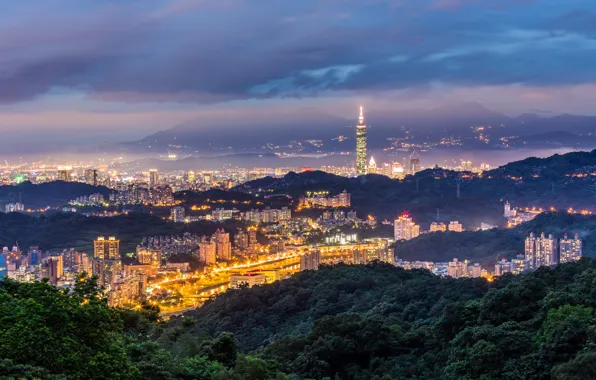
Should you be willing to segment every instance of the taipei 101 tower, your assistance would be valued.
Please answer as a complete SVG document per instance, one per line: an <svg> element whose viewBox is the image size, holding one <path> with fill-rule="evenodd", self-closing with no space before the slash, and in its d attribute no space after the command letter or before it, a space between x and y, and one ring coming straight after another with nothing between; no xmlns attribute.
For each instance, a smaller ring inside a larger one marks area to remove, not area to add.
<svg viewBox="0 0 596 380"><path fill-rule="evenodd" d="M366 126L364 122L363 108L364 107L360 106L359 122L356 128L356 167L358 176L366 174L367 152L367 139Z"/></svg>

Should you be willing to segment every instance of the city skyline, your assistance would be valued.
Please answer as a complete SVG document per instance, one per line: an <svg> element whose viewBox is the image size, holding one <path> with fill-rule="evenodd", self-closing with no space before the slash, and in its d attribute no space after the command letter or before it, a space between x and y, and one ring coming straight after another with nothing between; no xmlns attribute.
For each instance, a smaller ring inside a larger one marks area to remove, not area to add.
<svg viewBox="0 0 596 380"><path fill-rule="evenodd" d="M48 146L90 142L85 139L110 143L133 140L190 120L203 120L205 124L230 128L247 126L245 121L267 114L271 120L282 120L299 114L304 107L320 107L334 116L348 115L357 104L375 104L373 111L437 108L451 103L449 99L480 102L491 109L513 115L529 111L547 116L557 113L594 114L593 42L590 36L590 15L594 15L594 3L584 0L563 3L553 0L540 2L511 0L496 2L433 0L420 2L376 1L273 3L268 6L248 0L229 0L212 4L197 0L154 1L139 3L60 2L61 12L55 12L55 2L13 3L5 9L6 22L0 44L10 55L1 61L0 129L6 133L27 132L30 139ZM466 22L473 16L480 22Z"/></svg>

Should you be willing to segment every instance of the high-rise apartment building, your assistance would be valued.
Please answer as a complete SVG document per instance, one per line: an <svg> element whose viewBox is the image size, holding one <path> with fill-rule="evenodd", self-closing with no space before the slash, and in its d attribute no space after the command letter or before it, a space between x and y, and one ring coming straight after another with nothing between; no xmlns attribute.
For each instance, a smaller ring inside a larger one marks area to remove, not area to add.
<svg viewBox="0 0 596 380"><path fill-rule="evenodd" d="M177 207L173 207L170 211L171 220L174 222L180 223L181 222L185 222L185 211L184 207L180 206L175 206Z"/></svg>
<svg viewBox="0 0 596 380"><path fill-rule="evenodd" d="M447 272L448 275L453 278L459 278L468 277L468 262L466 261L460 261L456 258L455 257L452 261L448 263Z"/></svg>
<svg viewBox="0 0 596 380"><path fill-rule="evenodd" d="M68 166L59 166L58 169L58 180L68 182L72 180L72 167Z"/></svg>
<svg viewBox="0 0 596 380"><path fill-rule="evenodd" d="M215 240L205 237L204 236L199 244L199 260L204 263L208 265L215 264L217 260L217 246Z"/></svg>
<svg viewBox="0 0 596 380"><path fill-rule="evenodd" d="M217 260L224 260L228 261L231 260L231 244L230 240L229 233L227 233L222 229L218 229L214 235L212 240L214 239L216 243L216 250Z"/></svg>
<svg viewBox="0 0 596 380"><path fill-rule="evenodd" d="M448 229L449 231L456 232L463 232L463 228L462 224L457 221L451 221L449 224Z"/></svg>
<svg viewBox="0 0 596 380"><path fill-rule="evenodd" d="M136 250L137 260L140 264L150 265L154 268L160 268L162 259L162 249L152 249L140 246L137 246Z"/></svg>
<svg viewBox="0 0 596 380"><path fill-rule="evenodd" d="M236 234L234 238L234 240L235 246L241 250L245 250L248 248L249 244L249 238L247 233L241 230L239 230Z"/></svg>
<svg viewBox="0 0 596 380"><path fill-rule="evenodd" d="M61 278L62 278L64 273L63 256L51 256L47 258L48 272L49 276L48 279L51 284L56 285Z"/></svg>
<svg viewBox="0 0 596 380"><path fill-rule="evenodd" d="M90 185L95 186L97 186L97 170L95 169L86 169L84 173L85 182Z"/></svg>
<svg viewBox="0 0 596 380"><path fill-rule="evenodd" d="M525 241L525 255L528 262L529 269L534 270L542 266L550 266L558 263L557 248L557 239L550 235L547 238L543 232L540 237L536 237L532 232L529 237Z"/></svg>
<svg viewBox="0 0 596 380"><path fill-rule="evenodd" d="M300 257L300 270L318 270L319 268L320 263L321 259L320 255L320 251L316 250L311 252L307 253Z"/></svg>
<svg viewBox="0 0 596 380"><path fill-rule="evenodd" d="M512 215L511 210L511 206L509 202L507 200L504 205L504 217L506 218L510 218Z"/></svg>
<svg viewBox="0 0 596 380"><path fill-rule="evenodd" d="M365 175L367 171L367 127L364 122L363 108L361 105L360 109L359 122L356 128L356 163L357 175Z"/></svg>
<svg viewBox="0 0 596 380"><path fill-rule="evenodd" d="M436 222L432 222L430 226L430 232L444 232L447 230L447 226L443 223L442 222L438 223Z"/></svg>
<svg viewBox="0 0 596 380"><path fill-rule="evenodd" d="M574 234L574 238L569 238L567 234L565 234L564 238L560 240L560 251L559 262L561 263L572 262L580 260L582 256L582 241L578 234Z"/></svg>
<svg viewBox="0 0 596 380"><path fill-rule="evenodd" d="M94 242L94 259L101 259L105 260L109 259L120 260L120 241L115 238L116 237L111 236L106 240L104 236L99 236Z"/></svg>
<svg viewBox="0 0 596 380"><path fill-rule="evenodd" d="M396 241L401 240L409 240L418 237L420 233L420 229L419 225L415 224L412 220L408 214L404 214L394 221L394 236Z"/></svg>
<svg viewBox="0 0 596 380"><path fill-rule="evenodd" d="M153 169L149 170L149 188L152 189L153 189L158 185L159 181L159 174L157 170L158 169Z"/></svg>
<svg viewBox="0 0 596 380"><path fill-rule="evenodd" d="M24 205L21 203L17 203L9 203L5 205L5 213L18 212L24 212L25 210Z"/></svg>

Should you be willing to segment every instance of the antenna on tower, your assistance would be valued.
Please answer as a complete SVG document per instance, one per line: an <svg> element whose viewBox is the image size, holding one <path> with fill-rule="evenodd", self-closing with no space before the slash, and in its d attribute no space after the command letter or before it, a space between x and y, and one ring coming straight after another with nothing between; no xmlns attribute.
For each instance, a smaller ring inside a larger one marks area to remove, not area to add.
<svg viewBox="0 0 596 380"><path fill-rule="evenodd" d="M362 125L364 124L364 117L363 110L363 106L360 106L359 120L359 124Z"/></svg>

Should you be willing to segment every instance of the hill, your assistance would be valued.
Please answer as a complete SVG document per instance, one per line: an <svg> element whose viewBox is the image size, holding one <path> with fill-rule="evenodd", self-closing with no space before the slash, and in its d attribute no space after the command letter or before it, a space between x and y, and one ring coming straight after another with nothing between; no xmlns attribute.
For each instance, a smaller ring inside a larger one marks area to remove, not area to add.
<svg viewBox="0 0 596 380"><path fill-rule="evenodd" d="M481 176L463 172L456 172L440 169L428 169L407 177L401 181L378 175L368 175L355 178L348 178L317 171L300 173L290 173L282 178L264 178L238 186L235 190L255 193L259 191L266 193L285 193L296 197L303 195L308 191L329 191L332 195L347 189L351 194L352 204L362 216L370 213L381 218L393 218L405 211L413 215L415 221L422 224L425 229L432 221L436 221L437 208L443 221L457 220L463 223L465 228L477 227L483 222L495 225L503 225L502 208L504 200L509 200L513 206L555 208L593 209L593 201L596 197L596 150L589 152L576 152L544 158L531 158L511 163L485 173ZM456 191L459 185L459 199Z"/></svg>
<svg viewBox="0 0 596 380"><path fill-rule="evenodd" d="M102 186L92 186L84 183L56 181L39 184L35 184L28 181L12 186L0 186L0 205L2 207L8 203L20 202L24 204L26 208L37 209L44 208L49 206L54 207L67 204L69 200L82 196L87 196L95 193L99 193L106 197L112 192L109 188Z"/></svg>
<svg viewBox="0 0 596 380"><path fill-rule="evenodd" d="M424 234L413 240L398 242L395 249L396 257L408 261L448 261L453 258L468 259L480 263L484 266L490 266L502 258L510 259L524 252L524 240L530 232L552 234L560 239L566 233L572 236L577 232L583 240L583 252L585 256L596 257L596 216L588 216L558 212L548 212L538 215L534 220L522 224L512 229L495 229L486 231L446 232L440 232Z"/></svg>
<svg viewBox="0 0 596 380"><path fill-rule="evenodd" d="M437 277L424 270L408 271L385 264L324 267L317 271L306 271L273 284L229 291L181 317L177 317L165 323L158 319L158 310L145 303L134 310L109 308L93 279L80 278L72 292L61 290L44 283L17 283L8 279L0 280L0 312L4 326L0 331L0 378L76 379L219 380L362 379L541 379L567 380L592 379L596 369L596 343L594 311L596 304L596 262L584 259L578 263L570 263L520 276L507 275L492 282L481 279L456 279Z"/></svg>
<svg viewBox="0 0 596 380"><path fill-rule="evenodd" d="M242 351L254 353L300 378L393 379L492 379L496 378L569 379L590 378L596 368L596 352L592 346L594 321L596 262L585 260L579 263L561 265L554 269L545 268L523 276L506 276L491 284L482 279L455 279L437 277L424 270L407 271L387 265L342 266L298 273L290 279L265 286L229 291L183 317L172 320L159 339L170 350L176 352L192 352L193 339L200 336L216 336L224 332L234 332Z"/></svg>

